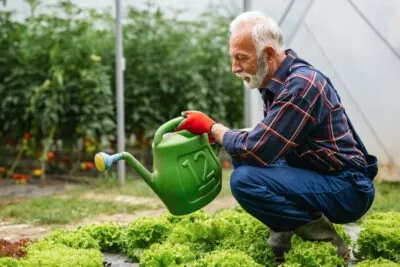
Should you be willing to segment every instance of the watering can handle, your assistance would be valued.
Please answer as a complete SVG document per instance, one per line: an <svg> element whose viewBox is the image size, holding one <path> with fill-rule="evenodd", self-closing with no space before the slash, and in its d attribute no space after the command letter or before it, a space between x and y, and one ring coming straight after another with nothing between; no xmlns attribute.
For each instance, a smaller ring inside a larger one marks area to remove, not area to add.
<svg viewBox="0 0 400 267"><path fill-rule="evenodd" d="M164 134L175 130L175 129L185 118L181 116L164 123L162 126L161 125L158 129L155 134L154 141L155 146L157 146L161 141Z"/></svg>
<svg viewBox="0 0 400 267"><path fill-rule="evenodd" d="M154 141L154 145L156 146L161 142L163 135L167 133L175 130L178 126L185 118L186 117L180 116L165 123L161 126L159 128L156 132L155 134ZM215 144L211 144L211 146L215 154L218 155L220 150L220 145L216 143Z"/></svg>

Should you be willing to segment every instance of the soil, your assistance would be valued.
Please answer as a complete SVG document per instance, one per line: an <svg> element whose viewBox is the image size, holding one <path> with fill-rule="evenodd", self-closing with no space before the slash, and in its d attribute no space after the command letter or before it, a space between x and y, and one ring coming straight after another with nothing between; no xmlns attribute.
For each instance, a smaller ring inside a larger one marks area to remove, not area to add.
<svg viewBox="0 0 400 267"><path fill-rule="evenodd" d="M144 205L149 207L150 208L154 209L158 208L163 207L163 203L159 199L150 197L139 197L124 195L113 195L107 194L89 193L85 193L84 195L79 198L81 198L90 200L103 201L110 201L134 205Z"/></svg>
<svg viewBox="0 0 400 267"><path fill-rule="evenodd" d="M67 191L72 189L75 185L61 181L56 180L49 182L44 187L37 183L21 185L15 184L15 182L11 180L4 180L0 179L0 201L6 201L11 199L26 198L45 196L57 194Z"/></svg>

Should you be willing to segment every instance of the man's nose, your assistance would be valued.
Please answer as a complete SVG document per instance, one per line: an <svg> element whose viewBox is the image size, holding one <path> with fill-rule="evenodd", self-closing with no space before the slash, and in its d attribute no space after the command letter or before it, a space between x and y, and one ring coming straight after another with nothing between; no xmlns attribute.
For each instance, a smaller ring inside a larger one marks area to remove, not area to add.
<svg viewBox="0 0 400 267"><path fill-rule="evenodd" d="M237 73L239 73L243 71L243 69L240 64L238 64L236 60L233 60L232 63L232 72L236 74Z"/></svg>

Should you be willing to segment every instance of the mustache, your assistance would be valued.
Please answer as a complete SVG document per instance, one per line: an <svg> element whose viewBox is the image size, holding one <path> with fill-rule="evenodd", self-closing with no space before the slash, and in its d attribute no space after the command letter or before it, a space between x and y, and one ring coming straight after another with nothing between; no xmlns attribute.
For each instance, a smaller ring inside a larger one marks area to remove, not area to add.
<svg viewBox="0 0 400 267"><path fill-rule="evenodd" d="M254 75L245 72L241 72L239 73L235 73L237 77L243 78L247 78L251 79L253 76Z"/></svg>

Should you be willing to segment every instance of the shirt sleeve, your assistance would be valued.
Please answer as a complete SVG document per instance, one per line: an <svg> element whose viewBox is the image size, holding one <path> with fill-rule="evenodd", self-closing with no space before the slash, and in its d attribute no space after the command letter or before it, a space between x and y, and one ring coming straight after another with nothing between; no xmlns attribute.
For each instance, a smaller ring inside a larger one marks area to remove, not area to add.
<svg viewBox="0 0 400 267"><path fill-rule="evenodd" d="M304 141L309 133L311 128L316 121L312 115L313 107L307 97L306 99L303 93L299 93L299 90L290 90L284 89L274 101L269 109L267 114L263 120L257 124L255 128L250 132L246 132L235 130L230 130L226 132L223 138L223 145L227 152L233 157L238 157L245 160L248 164L262 166L266 166L282 156L290 149L296 147Z"/></svg>

